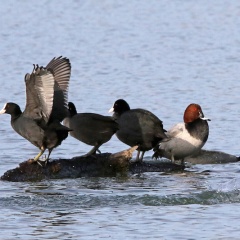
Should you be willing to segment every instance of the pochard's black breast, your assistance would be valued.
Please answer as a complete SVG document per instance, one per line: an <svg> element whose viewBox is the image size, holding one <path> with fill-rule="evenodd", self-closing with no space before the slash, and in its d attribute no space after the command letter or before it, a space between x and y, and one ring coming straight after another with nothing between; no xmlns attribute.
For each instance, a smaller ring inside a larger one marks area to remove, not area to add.
<svg viewBox="0 0 240 240"><path fill-rule="evenodd" d="M186 128L191 136L204 142L206 142L208 138L209 132L209 128L208 124L206 120L198 119L197 120L191 123L189 123L185 124Z"/></svg>

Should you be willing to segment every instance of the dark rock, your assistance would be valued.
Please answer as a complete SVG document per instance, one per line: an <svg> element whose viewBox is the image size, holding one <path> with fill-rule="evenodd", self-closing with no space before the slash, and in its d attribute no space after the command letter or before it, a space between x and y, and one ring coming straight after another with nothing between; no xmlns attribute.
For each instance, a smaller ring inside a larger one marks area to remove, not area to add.
<svg viewBox="0 0 240 240"><path fill-rule="evenodd" d="M31 161L26 161L22 163L17 168L6 171L1 178L2 180L18 182L25 181L40 181L46 179L80 178L81 177L115 177L121 175L125 175L129 173L137 173L149 171L163 172L168 171L172 171L182 169L185 167L174 164L170 162L166 164L161 161L157 161L153 164L149 163L131 163L130 160L133 152L138 147L134 147L127 150L118 153L112 154L108 153L93 155L95 156L81 157L75 157L71 159L64 159L54 160L50 162L44 167L39 166L37 163L31 163Z"/></svg>
<svg viewBox="0 0 240 240"><path fill-rule="evenodd" d="M224 163L237 162L240 160L239 157L226 153L219 151L215 151L203 150L203 149L199 151L199 153L193 156L189 157L188 157L184 160L193 164L217 164Z"/></svg>
<svg viewBox="0 0 240 240"><path fill-rule="evenodd" d="M82 177L113 177L146 172L165 172L180 171L184 170L184 166L171 163L172 162L166 159L162 160L135 162L131 162L132 154L137 147L133 147L127 150L113 154L109 153L99 154L93 156L83 157L75 157L71 159L64 159L54 160L50 162L44 167L39 166L37 163L30 163L33 161L30 160L20 163L18 168L6 171L0 180L19 182L26 181L39 181L47 179L79 178ZM195 164L202 164L225 163L240 161L238 157L223 152L213 151L201 150L197 156L187 158L186 161Z"/></svg>

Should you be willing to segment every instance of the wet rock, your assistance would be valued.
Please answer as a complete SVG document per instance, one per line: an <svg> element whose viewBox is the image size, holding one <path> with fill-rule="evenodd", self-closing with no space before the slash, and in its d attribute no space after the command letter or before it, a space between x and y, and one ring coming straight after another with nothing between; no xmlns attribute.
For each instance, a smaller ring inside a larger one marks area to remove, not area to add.
<svg viewBox="0 0 240 240"><path fill-rule="evenodd" d="M188 157L184 160L187 162L189 162L193 164L217 164L224 163L237 162L240 160L239 157L226 153L219 151L211 151L202 149L202 150L198 151L200 152L194 155L195 156Z"/></svg>
<svg viewBox="0 0 240 240"><path fill-rule="evenodd" d="M54 160L50 162L44 167L42 167L36 163L32 163L28 160L19 164L19 167L5 172L1 179L3 180L19 182L24 181L40 181L46 179L80 178L81 177L115 177L121 175L127 175L129 172L132 173L150 171L162 171L160 172L177 170L185 168L183 166L179 166L175 164L169 163L166 165L159 161L152 165L149 163L131 163L130 160L132 158L132 154L136 147L134 147L127 150L117 153L113 154L107 153L102 154L98 154L94 156L84 157L75 157L71 159L64 159Z"/></svg>
<svg viewBox="0 0 240 240"><path fill-rule="evenodd" d="M19 182L26 181L39 181L47 179L79 178L82 177L113 177L146 172L167 172L180 171L184 170L184 166L171 163L171 161L164 159L151 161L135 162L130 161L133 153L136 148L136 146L127 150L113 154L109 153L98 154L94 156L84 157L75 157L71 159L62 159L50 161L45 167L41 167L36 163L32 163L31 160L26 161L19 164L19 167L5 172L1 179L2 180ZM238 157L223 152L213 151L201 150L198 155L186 158L186 161L195 164L202 164L225 163L240 161Z"/></svg>

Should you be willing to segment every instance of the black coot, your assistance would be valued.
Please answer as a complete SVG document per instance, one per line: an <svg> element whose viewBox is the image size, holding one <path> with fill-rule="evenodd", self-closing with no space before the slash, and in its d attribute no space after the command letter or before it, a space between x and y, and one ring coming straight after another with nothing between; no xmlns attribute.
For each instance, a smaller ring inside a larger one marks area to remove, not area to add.
<svg viewBox="0 0 240 240"><path fill-rule="evenodd" d="M137 156L136 161L142 161L145 151L151 150L158 142L167 137L164 132L162 121L159 118L149 111L144 109L130 109L130 107L126 101L122 99L120 99L115 102L113 106L108 112L114 112L113 116L119 124L119 129L116 133L116 135L120 141L130 146L138 145L138 152ZM141 157L139 157L141 150L142 152Z"/></svg>
<svg viewBox="0 0 240 240"><path fill-rule="evenodd" d="M38 162L40 157L47 148L49 152L46 162L48 160L52 150L59 145L60 145L63 140L67 138L69 129L59 123L67 116L68 90L69 82L71 71L71 65L69 59L60 57L51 60L46 67L41 67L34 65L33 73L25 75L26 93L26 106L23 113L17 104L10 102L6 104L0 112L0 114L7 113L11 115L11 124L14 130L41 150L40 153L32 160Z"/></svg>
<svg viewBox="0 0 240 240"><path fill-rule="evenodd" d="M108 116L104 116L94 113L77 113L75 105L71 102L69 102L68 107L69 114L67 118L64 119L64 125L72 130L70 133L71 136L79 140L84 143L89 145L94 146L85 156L89 156L96 153L96 151L99 151L99 147L103 144L109 141L113 135L118 129L118 125L114 119Z"/></svg>

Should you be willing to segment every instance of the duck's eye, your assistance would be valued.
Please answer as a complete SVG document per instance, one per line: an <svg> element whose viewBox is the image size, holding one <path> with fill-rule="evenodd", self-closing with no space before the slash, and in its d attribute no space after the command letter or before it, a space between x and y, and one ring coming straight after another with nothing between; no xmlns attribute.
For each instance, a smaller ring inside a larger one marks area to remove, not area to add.
<svg viewBox="0 0 240 240"><path fill-rule="evenodd" d="M205 116L203 114L200 110L199 112L199 117L201 118Z"/></svg>

